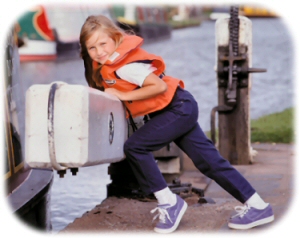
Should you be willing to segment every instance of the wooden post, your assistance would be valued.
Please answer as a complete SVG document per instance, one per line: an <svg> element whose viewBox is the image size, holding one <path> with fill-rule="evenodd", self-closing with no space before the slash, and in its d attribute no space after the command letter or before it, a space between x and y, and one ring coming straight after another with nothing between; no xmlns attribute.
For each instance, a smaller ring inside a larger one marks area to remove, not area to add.
<svg viewBox="0 0 300 238"><path fill-rule="evenodd" d="M249 104L250 98L251 74L238 79L239 80L245 80L242 82L247 82L248 87L237 88L237 96L235 108L231 111L225 112L219 112L218 116L219 138L219 151L222 156L230 161L231 164L248 164L252 162L252 157L250 152L251 146L250 119ZM239 40L239 52L247 54L247 58L245 62L250 69L251 64L252 46L252 22L247 18L240 15ZM217 62L220 49L224 48L228 49L229 41L229 18L223 18L216 21L216 44ZM225 105L225 97L226 87L218 87L218 101L219 105Z"/></svg>

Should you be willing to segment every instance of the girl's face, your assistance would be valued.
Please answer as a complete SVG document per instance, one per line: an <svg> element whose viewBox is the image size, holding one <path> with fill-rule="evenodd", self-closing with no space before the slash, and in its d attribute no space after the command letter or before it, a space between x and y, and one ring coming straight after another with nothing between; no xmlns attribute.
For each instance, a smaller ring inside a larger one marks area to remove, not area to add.
<svg viewBox="0 0 300 238"><path fill-rule="evenodd" d="M114 52L116 48L116 44L114 40L108 36L108 34L101 30L99 30L94 32L91 36L86 42L86 46L88 53L92 60L93 60L101 64L104 64L107 60Z"/></svg>

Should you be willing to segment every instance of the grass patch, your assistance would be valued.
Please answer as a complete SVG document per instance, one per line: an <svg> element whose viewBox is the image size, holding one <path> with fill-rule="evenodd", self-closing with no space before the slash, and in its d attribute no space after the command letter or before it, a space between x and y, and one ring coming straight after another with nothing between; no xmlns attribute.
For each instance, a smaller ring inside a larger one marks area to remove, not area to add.
<svg viewBox="0 0 300 238"><path fill-rule="evenodd" d="M251 142L262 142L285 143L290 143L294 142L294 108L290 108L281 112L272 114L259 118L255 120L251 120Z"/></svg>

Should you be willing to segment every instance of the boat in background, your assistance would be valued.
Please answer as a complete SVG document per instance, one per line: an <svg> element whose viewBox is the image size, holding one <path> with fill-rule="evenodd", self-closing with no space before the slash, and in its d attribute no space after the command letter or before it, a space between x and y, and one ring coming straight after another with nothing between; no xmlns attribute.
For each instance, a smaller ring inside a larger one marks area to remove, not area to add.
<svg viewBox="0 0 300 238"><path fill-rule="evenodd" d="M110 7L111 16L122 29L132 31L137 35L144 39L145 43L163 39L169 39L171 36L172 28L168 20L168 14L166 8L161 6L145 6L123 5L115 5Z"/></svg>
<svg viewBox="0 0 300 238"><path fill-rule="evenodd" d="M50 28L49 21L46 14L45 8L42 6L38 6L24 13L17 21L17 29L19 39L24 42L23 43L19 50L20 58L21 61L38 60L52 60L57 57L55 36L53 30Z"/></svg>
<svg viewBox="0 0 300 238"><path fill-rule="evenodd" d="M11 208L11 212L15 214L23 222L31 227L43 230L51 230L50 211L49 207L50 193L53 177L53 170L39 170L29 168L24 161L25 135L25 97L20 76L20 62L18 50L18 45L23 43L18 38L15 29L9 33L6 45L5 70L5 79L3 80L5 85L4 99L5 145L4 168L6 189L5 194Z"/></svg>

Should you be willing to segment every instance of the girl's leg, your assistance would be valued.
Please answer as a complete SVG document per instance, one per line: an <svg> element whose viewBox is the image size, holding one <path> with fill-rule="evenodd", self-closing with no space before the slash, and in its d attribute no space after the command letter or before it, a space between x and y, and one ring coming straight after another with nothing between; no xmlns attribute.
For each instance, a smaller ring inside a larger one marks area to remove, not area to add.
<svg viewBox="0 0 300 238"><path fill-rule="evenodd" d="M228 224L229 227L235 229L247 229L274 221L274 216L272 208L270 204L264 202L261 198L255 191L249 183L235 168L231 166L229 162L220 156L219 152L217 151L212 143L205 135L198 124L187 133L174 141L193 161L195 165L202 173L216 181L218 184L235 198L246 205L243 207L239 207L238 214L231 218Z"/></svg>
<svg viewBox="0 0 300 238"><path fill-rule="evenodd" d="M255 192L254 188L250 185L248 181L225 159L221 156L211 141L206 136L200 127L198 123L189 132L175 140L175 142L192 160L194 164L203 174L217 182L221 187L238 200L243 203L247 201Z"/></svg>

